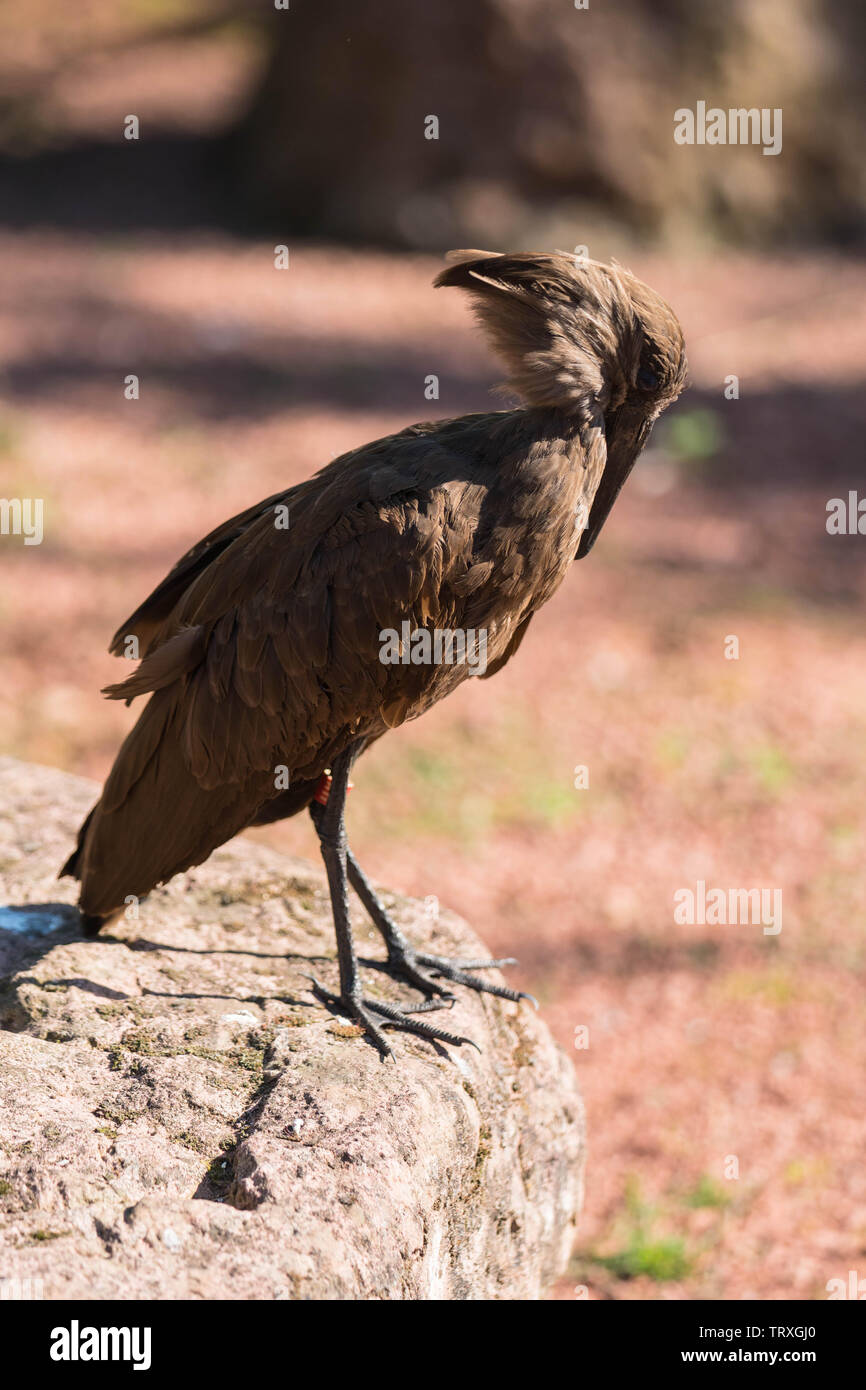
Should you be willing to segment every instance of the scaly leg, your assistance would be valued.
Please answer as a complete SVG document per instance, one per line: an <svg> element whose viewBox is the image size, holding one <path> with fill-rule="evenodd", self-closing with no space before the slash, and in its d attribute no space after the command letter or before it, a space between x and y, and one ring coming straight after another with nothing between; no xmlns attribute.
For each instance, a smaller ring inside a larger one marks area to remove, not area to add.
<svg viewBox="0 0 866 1390"><path fill-rule="evenodd" d="M347 877L347 846L344 814L349 772L357 749L350 748L335 759L331 774L332 779L328 801L316 823L322 853L327 873L335 928L340 978L340 994L334 995L313 978L315 993L326 1002L338 1006L361 1026L383 1057L394 1056L384 1033L371 1015L378 1014L385 1023L428 1039L456 1045L472 1041L410 1017L411 1013L424 1012L427 1006L406 1010L363 996L350 923Z"/></svg>
<svg viewBox="0 0 866 1390"><path fill-rule="evenodd" d="M468 972L481 969L498 969L518 963L514 958L491 960L458 960L416 951L389 914L347 845L346 860L348 881L359 897L374 925L384 938L387 947L389 965L411 984L423 992L429 1000L438 997L444 1000L453 1000L454 994L420 967L425 967L437 976L450 982L513 1001L526 999L538 1006L532 995L490 982ZM330 795L325 807L314 800L310 805L311 816L318 831L330 801Z"/></svg>

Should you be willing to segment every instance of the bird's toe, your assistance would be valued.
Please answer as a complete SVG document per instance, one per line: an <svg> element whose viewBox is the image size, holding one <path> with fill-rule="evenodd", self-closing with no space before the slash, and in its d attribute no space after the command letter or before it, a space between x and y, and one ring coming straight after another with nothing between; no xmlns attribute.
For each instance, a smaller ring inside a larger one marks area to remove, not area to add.
<svg viewBox="0 0 866 1390"><path fill-rule="evenodd" d="M531 994L486 980L469 972L475 969L483 969L500 968L505 965L517 963L513 958L505 958L501 960L467 961L456 960L424 953L417 953L416 960L438 975L456 984L515 1002L527 999L538 1009L538 1002Z"/></svg>
<svg viewBox="0 0 866 1390"><path fill-rule="evenodd" d="M393 1057L393 1051L379 1023L393 1027L431 1041L460 1046L465 1043L481 1051L472 1040L424 1022L412 1016L444 1006L435 1000L426 1000L422 1003L400 1007L362 996L336 994L325 987L314 977L310 976L313 991L323 1002L336 1009L361 1027L365 1035L384 1058Z"/></svg>

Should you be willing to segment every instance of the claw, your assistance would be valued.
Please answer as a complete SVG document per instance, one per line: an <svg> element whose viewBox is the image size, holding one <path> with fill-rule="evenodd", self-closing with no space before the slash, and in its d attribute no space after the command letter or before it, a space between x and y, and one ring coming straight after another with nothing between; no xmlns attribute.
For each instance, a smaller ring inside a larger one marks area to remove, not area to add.
<svg viewBox="0 0 866 1390"><path fill-rule="evenodd" d="M305 975L311 982L315 993L325 1002L340 1009L345 1015L360 1025L384 1058L393 1057L393 1052L384 1035L370 1016L370 1012L379 1014L383 1017L384 1023L429 1040L460 1046L467 1044L481 1051L477 1044L471 1039L413 1019L409 1015L428 1011L442 1006L430 1000L401 1009L381 1001L367 998L344 997L329 990L313 976Z"/></svg>
<svg viewBox="0 0 866 1390"><path fill-rule="evenodd" d="M493 960L470 962L459 961L413 951L399 963L401 970L406 963L412 968L416 962L426 966L436 974L457 984L515 1002L528 997L538 1007L537 1001L531 996L502 985L491 983L467 972L468 966L476 969L499 968L505 961Z"/></svg>

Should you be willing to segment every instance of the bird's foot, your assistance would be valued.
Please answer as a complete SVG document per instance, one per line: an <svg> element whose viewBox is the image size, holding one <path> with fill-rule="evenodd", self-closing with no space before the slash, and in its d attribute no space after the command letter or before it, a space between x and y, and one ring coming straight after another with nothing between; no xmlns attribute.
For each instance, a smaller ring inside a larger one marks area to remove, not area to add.
<svg viewBox="0 0 866 1390"><path fill-rule="evenodd" d="M343 1014L361 1027L366 1035L384 1058L393 1057L393 1051L380 1025L394 1027L432 1041L459 1046L466 1043L481 1051L472 1040L426 1023L409 1016L442 1007L430 999L421 1004L399 1007L359 995L340 995L328 990L314 977L310 977L315 994L324 1002L340 1009ZM374 1014L381 1016L377 1020L373 1019Z"/></svg>
<svg viewBox="0 0 866 1390"><path fill-rule="evenodd" d="M407 945L392 947L389 951L389 966L429 997L436 996L454 1000L454 993L425 972L432 971L433 975L449 982L516 1002L526 998L538 1008L537 1000L530 994L488 981L470 972L477 970L498 969L518 963L515 958L461 960L420 952Z"/></svg>

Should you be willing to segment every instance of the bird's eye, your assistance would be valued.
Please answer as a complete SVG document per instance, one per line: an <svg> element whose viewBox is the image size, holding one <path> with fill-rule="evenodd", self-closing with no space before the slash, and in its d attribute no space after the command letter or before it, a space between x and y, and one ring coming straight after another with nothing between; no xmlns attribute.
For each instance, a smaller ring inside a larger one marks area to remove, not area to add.
<svg viewBox="0 0 866 1390"><path fill-rule="evenodd" d="M636 380L637 386L646 391L656 390L659 385L659 378L654 372L647 368L640 368L637 373Z"/></svg>

